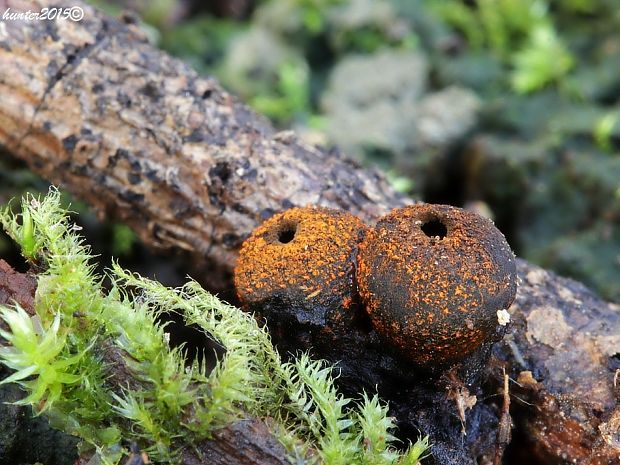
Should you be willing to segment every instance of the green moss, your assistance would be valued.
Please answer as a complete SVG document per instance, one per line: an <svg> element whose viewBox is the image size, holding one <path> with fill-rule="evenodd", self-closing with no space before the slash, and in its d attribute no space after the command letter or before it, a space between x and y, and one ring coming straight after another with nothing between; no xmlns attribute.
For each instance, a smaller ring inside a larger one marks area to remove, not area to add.
<svg viewBox="0 0 620 465"><path fill-rule="evenodd" d="M275 418L274 432L296 463L316 463L316 456L324 464L416 464L428 445L424 439L400 453L394 448L393 421L387 414L387 407L376 397L364 396L358 405L338 393L333 381L332 368L305 355L290 363L282 363L266 332L252 316L215 298L193 281L178 289L170 289L113 265L108 274L113 286L107 293L94 273L89 251L62 209L59 193L53 189L45 199L26 198L22 203L23 213L15 216L6 208L0 218L9 235L25 249L24 254L39 273L35 305L36 315L32 317L19 307L2 307L0 316L9 329L0 333L7 344L0 346L0 361L15 372L2 383L19 383L28 395L18 403L31 405L36 413L47 415L56 427L79 437L96 450L103 463L118 463L127 452L122 445L135 440L155 462L177 463L179 450L211 436L213 432L247 413ZM188 325L196 325L226 349L212 371L198 361L188 365L181 349L171 349L159 317L163 312L178 312ZM317 452L314 459L307 458L309 449Z"/></svg>
<svg viewBox="0 0 620 465"><path fill-rule="evenodd" d="M277 70L277 82L273 93L261 94L256 95L250 100L250 104L257 110L277 122L283 123L295 115L304 115L309 107L310 103L309 88L309 72L307 66L302 62L287 61L282 63Z"/></svg>
<svg viewBox="0 0 620 465"><path fill-rule="evenodd" d="M510 83L513 90L524 94L539 90L547 85L560 82L574 66L575 59L556 30L555 17L549 13L550 5L544 0L480 0L473 6L457 0L447 2L432 0L427 0L428 7L440 18L464 36L470 48L474 51L488 50L505 64L511 66Z"/></svg>
<svg viewBox="0 0 620 465"><path fill-rule="evenodd" d="M519 93L527 93L541 89L547 84L560 81L574 65L574 59L554 29L548 23L536 27L531 32L526 45L513 56L514 69L511 82L514 89Z"/></svg>
<svg viewBox="0 0 620 465"><path fill-rule="evenodd" d="M137 238L133 231L127 226L123 224L117 223L112 225L112 235L111 252L116 256L120 256L129 255L133 247L136 242Z"/></svg>

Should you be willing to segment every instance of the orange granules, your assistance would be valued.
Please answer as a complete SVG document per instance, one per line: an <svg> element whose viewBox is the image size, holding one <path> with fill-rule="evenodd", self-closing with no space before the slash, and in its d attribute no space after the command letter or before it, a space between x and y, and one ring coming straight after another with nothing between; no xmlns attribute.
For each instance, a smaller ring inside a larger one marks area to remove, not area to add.
<svg viewBox="0 0 620 465"><path fill-rule="evenodd" d="M516 291L516 268L514 256L504 237L491 221L465 210L443 205L419 204L395 210L381 219L359 246L357 280L361 298L375 330L389 343L399 348L408 359L420 365L449 363L465 357L483 344L492 342L502 337L504 327L498 324L498 311L508 308L514 299Z"/></svg>
<svg viewBox="0 0 620 465"><path fill-rule="evenodd" d="M514 256L504 237L490 221L465 210L443 205L418 204L393 211L381 219L374 228L366 228L360 219L350 214L321 207L295 208L276 215L257 228L242 246L236 267L234 279L239 298L246 309L256 311L268 319L273 316L270 326L282 339L302 328L306 344L330 344L336 339L353 331L369 331L368 320L360 314L366 312L378 338L368 339L387 343L402 357L419 366L443 366L460 360L501 338L505 330L507 309L514 299L516 291L516 266Z"/></svg>
<svg viewBox="0 0 620 465"><path fill-rule="evenodd" d="M367 229L360 219L351 214L321 207L292 208L274 216L255 229L250 237L243 244L235 269L234 279L239 299L247 307L257 310L270 305L290 306L296 316L314 324L322 326L329 322L343 319L338 312L349 308L356 299L354 295L355 258L358 244Z"/></svg>

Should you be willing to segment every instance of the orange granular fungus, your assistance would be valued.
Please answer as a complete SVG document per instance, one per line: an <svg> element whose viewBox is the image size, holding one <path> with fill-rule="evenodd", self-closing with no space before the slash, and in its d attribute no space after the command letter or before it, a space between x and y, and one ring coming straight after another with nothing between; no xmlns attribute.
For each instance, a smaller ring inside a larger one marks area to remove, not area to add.
<svg viewBox="0 0 620 465"><path fill-rule="evenodd" d="M260 311L260 305L267 301L302 307L308 311L320 313L320 319L337 308L349 308L354 301L354 276L357 247L367 227L355 215L320 207L292 208L272 217L259 226L243 244L235 267L234 280L239 299L245 305Z"/></svg>
<svg viewBox="0 0 620 465"><path fill-rule="evenodd" d="M412 361L420 365L448 363L459 359L473 352L484 343L496 340L503 333L498 324L497 310L508 308L514 299L516 291L516 267L513 253L500 231L488 220L468 211L444 205L419 204L395 210L381 219L368 234L359 249L357 278L360 295L374 327L383 338L400 349Z"/></svg>

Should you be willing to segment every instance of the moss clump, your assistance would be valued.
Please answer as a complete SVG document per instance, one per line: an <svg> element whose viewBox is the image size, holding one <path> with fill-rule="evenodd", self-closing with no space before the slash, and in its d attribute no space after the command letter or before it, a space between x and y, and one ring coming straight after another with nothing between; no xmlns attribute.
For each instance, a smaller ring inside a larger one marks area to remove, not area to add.
<svg viewBox="0 0 620 465"><path fill-rule="evenodd" d="M2 383L18 382L28 395L18 403L31 405L36 414L46 414L55 426L78 437L95 449L103 463L118 463L128 452L125 446L135 440L154 462L178 463L179 451L211 436L214 431L246 413L275 417L274 434L280 439L296 463L355 464L416 464L427 446L423 439L402 453L392 447L394 423L377 397L363 397L358 406L336 392L331 368L304 355L289 363L282 363L266 332L251 316L217 299L192 281L176 290L120 269L116 264L108 274L112 284L110 292L103 290L101 277L94 275L91 255L60 206L59 194L54 190L43 201L30 197L22 202L23 214L14 216L8 209L0 213L0 219L10 236L27 249L23 252L39 273L34 317L18 307L0 309L0 316L10 329L1 332L0 361L15 372ZM212 371L196 361L188 366L182 351L169 347L163 325L157 322L161 312L179 312L188 324L195 324L226 348ZM113 362L110 354L119 355Z"/></svg>

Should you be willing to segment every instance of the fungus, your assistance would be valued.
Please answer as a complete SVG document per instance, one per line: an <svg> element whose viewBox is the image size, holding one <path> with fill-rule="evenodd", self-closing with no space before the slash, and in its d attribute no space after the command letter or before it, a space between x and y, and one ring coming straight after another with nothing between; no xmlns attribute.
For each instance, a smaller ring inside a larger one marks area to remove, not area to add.
<svg viewBox="0 0 620 465"><path fill-rule="evenodd" d="M491 221L476 214L458 208L441 205L419 204L395 210L383 217L367 235L359 247L357 281L362 302L365 306L373 326L381 338L394 347L407 359L420 366L444 365L458 361L501 338L506 330L506 320L498 321L498 315L503 315L514 299L516 291L516 266L514 256L504 237Z"/></svg>
<svg viewBox="0 0 620 465"><path fill-rule="evenodd" d="M244 307L268 318L273 311L280 312L274 324L281 324L282 317L295 320L295 324L309 325L322 328L331 328L353 317L353 307L356 303L354 278L357 247L366 229L361 220L352 214L321 207L307 207L290 209L272 217L259 226L243 244L235 267L234 280L238 297Z"/></svg>

